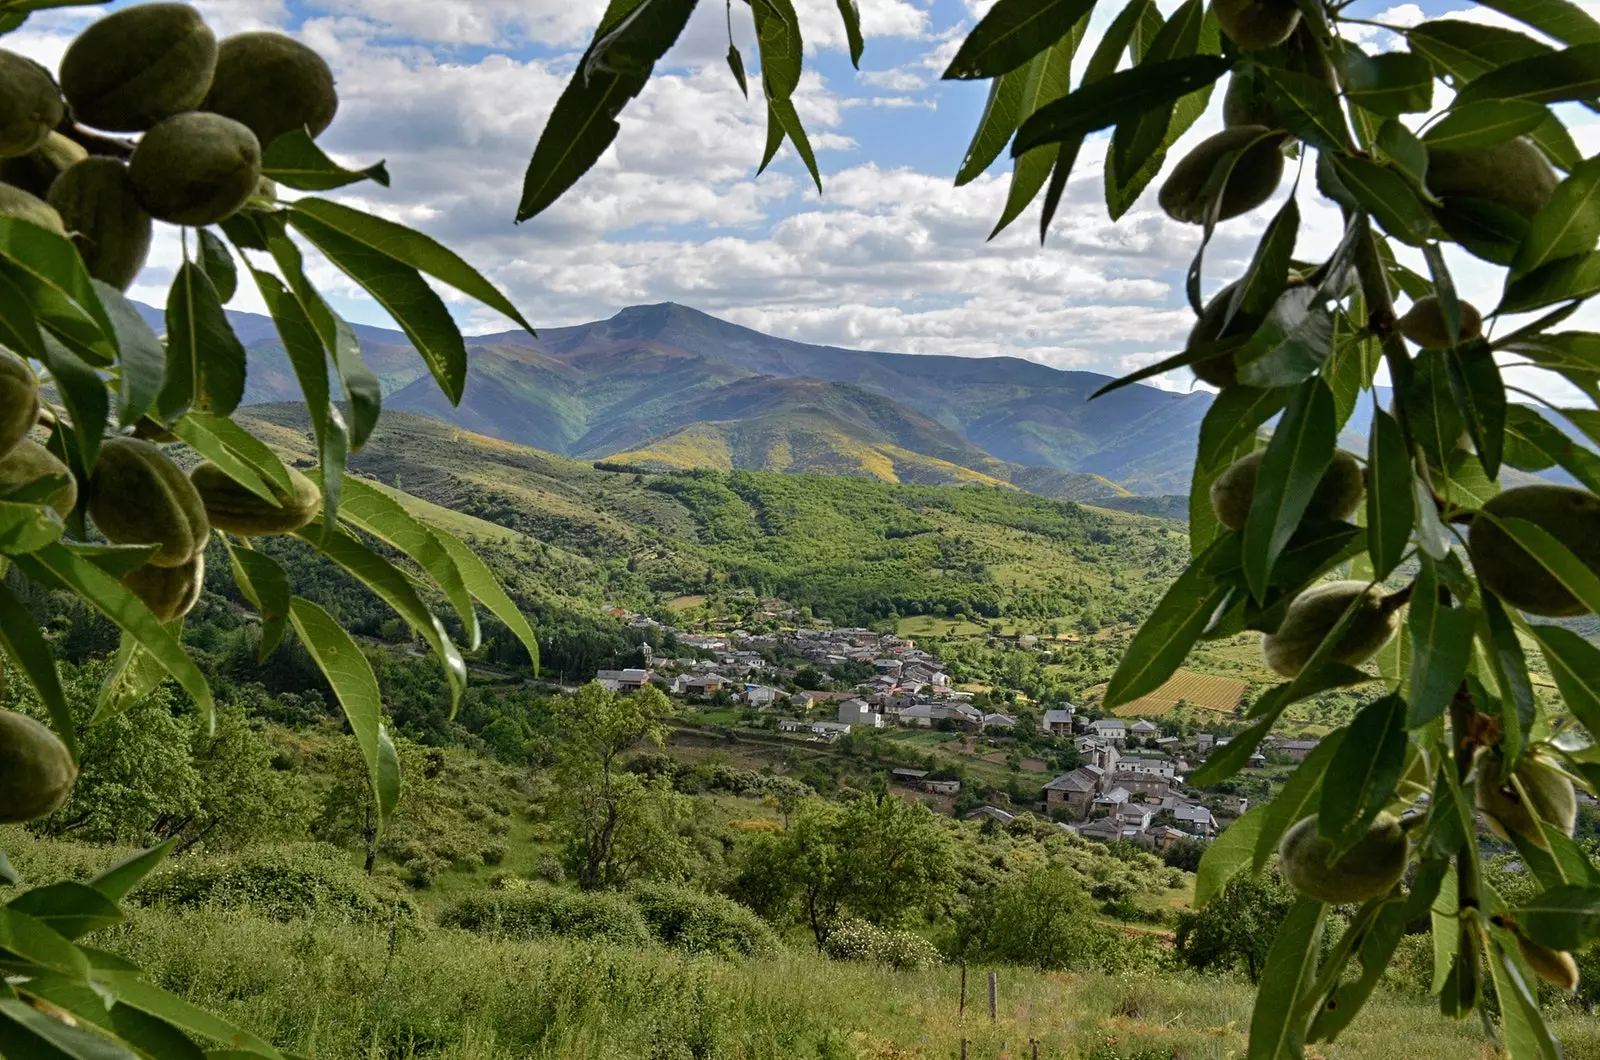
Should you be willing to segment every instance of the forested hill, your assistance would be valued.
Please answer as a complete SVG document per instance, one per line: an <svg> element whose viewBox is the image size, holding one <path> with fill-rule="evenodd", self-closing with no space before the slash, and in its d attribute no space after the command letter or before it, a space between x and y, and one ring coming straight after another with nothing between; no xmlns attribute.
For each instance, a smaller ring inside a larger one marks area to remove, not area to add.
<svg viewBox="0 0 1600 1060"><path fill-rule="evenodd" d="M655 466L846 473L925 483L1001 480L1059 499L1105 499L1130 492L1149 495L1185 493L1208 393L1177 394L1137 384L1091 402L1088 397L1110 379L1094 373L1062 371L1022 359L918 355L839 349L780 339L671 303L626 308L608 320L570 327L474 337L465 398L457 409L447 405L403 333L372 327L357 327L366 361L380 377L389 408L423 413L501 439L591 460L626 453L631 461ZM267 318L230 311L230 321L252 355L246 403L292 400L299 394L285 354ZM153 325L162 327L160 311L143 307Z"/></svg>
<svg viewBox="0 0 1600 1060"><path fill-rule="evenodd" d="M1188 556L1182 524L1047 499L1005 486L938 487L895 485L867 478L701 471L658 473L598 469L591 464L477 435L416 414L386 413L365 449L351 457L351 470L440 507L463 535L484 543L513 574L514 589L537 610L542 629L561 624L572 614L599 615L602 603L645 609L661 599L724 584L772 595L840 624L856 624L908 614L1067 617L1090 623L1133 619L1149 610ZM313 460L302 407L278 403L242 412L241 422L300 463Z"/></svg>

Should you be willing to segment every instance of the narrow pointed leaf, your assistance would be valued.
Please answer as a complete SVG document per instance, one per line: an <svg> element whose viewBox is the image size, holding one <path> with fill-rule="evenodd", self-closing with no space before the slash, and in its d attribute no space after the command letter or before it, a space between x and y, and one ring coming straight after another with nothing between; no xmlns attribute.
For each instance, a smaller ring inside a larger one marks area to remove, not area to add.
<svg viewBox="0 0 1600 1060"><path fill-rule="evenodd" d="M350 170L341 166L322 151L305 129L300 128L280 136L267 146L262 162L262 175L285 186L302 191L326 191L369 179L384 187L389 187L390 179L384 162L380 161L361 170Z"/></svg>
<svg viewBox="0 0 1600 1060"><path fill-rule="evenodd" d="M1042 108L1019 128L1011 148L1015 157L1041 145L1075 140L1170 100L1174 100L1213 83L1231 68L1232 60L1217 56L1198 55L1117 71Z"/></svg>
<svg viewBox="0 0 1600 1060"><path fill-rule="evenodd" d="M131 427L153 407L161 389L165 373L166 353L155 333L126 297L113 287L96 280L93 284L115 332L120 351L118 359L118 422L121 427Z"/></svg>
<svg viewBox="0 0 1600 1060"><path fill-rule="evenodd" d="M1094 0L999 0L966 38L942 76L946 79L982 79L1000 76L1019 67L1055 43L1094 7Z"/></svg>
<svg viewBox="0 0 1600 1060"><path fill-rule="evenodd" d="M853 66L858 69L864 49L864 41L861 28L859 11L855 0L836 0L840 15L845 27L848 47Z"/></svg>
<svg viewBox="0 0 1600 1060"><path fill-rule="evenodd" d="M228 323L216 289L202 267L188 261L179 268L169 293L166 311L167 359L165 382L156 402L163 420L173 420L192 406L221 415L231 414L243 397L246 374L246 352Z"/></svg>
<svg viewBox="0 0 1600 1060"><path fill-rule="evenodd" d="M1263 598L1273 564L1300 522L1317 485L1333 457L1334 435L1332 396L1320 379L1314 378L1303 384L1290 404L1263 457L1252 507L1244 530L1242 546L1245 575L1252 593L1258 600Z"/></svg>
<svg viewBox="0 0 1600 1060"><path fill-rule="evenodd" d="M210 230L202 228L197 231L199 264L212 283L221 302L225 304L231 300L237 288L237 271L235 263L224 242Z"/></svg>
<svg viewBox="0 0 1600 1060"><path fill-rule="evenodd" d="M60 681L53 652L27 608L4 583L0 580L0 644L35 690L50 716L52 727L66 745L74 760L78 759L78 745L74 717Z"/></svg>
<svg viewBox="0 0 1600 1060"><path fill-rule="evenodd" d="M1312 899L1302 898L1296 902L1279 928L1269 952L1258 989L1249 1031L1248 1054L1252 1060L1289 1060L1302 1054L1305 1028L1296 1019L1302 993L1314 977L1326 906Z"/></svg>

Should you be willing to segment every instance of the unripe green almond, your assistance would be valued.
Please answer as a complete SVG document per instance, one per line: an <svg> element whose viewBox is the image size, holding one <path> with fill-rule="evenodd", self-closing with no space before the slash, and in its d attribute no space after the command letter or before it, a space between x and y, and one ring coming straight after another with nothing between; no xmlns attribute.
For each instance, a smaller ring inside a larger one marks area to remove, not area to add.
<svg viewBox="0 0 1600 1060"><path fill-rule="evenodd" d="M8 350L0 348L0 455L9 454L27 438L29 432L37 422L40 409L38 394L38 379L28 362Z"/></svg>
<svg viewBox="0 0 1600 1060"><path fill-rule="evenodd" d="M45 201L21 189L8 184L0 183L0 214L30 223L66 237L67 231L59 213Z"/></svg>
<svg viewBox="0 0 1600 1060"><path fill-rule="evenodd" d="M22 823L46 816L64 804L77 778L78 770L65 744L50 730L32 718L10 711L0 710L0 824Z"/></svg>
<svg viewBox="0 0 1600 1060"><path fill-rule="evenodd" d="M159 123L144 136L129 162L129 174L141 203L153 217L173 224L199 226L221 222L245 204L257 188L260 179L261 149L256 137L246 126L223 116L202 112L180 114Z"/></svg>
<svg viewBox="0 0 1600 1060"><path fill-rule="evenodd" d="M1262 636L1263 655L1268 667L1287 678L1298 675L1353 601L1358 607L1327 661L1358 666L1372 657L1394 635L1399 623L1398 608L1388 605L1379 589L1361 581L1348 580L1320 584L1302 593L1291 602L1277 631Z"/></svg>
<svg viewBox="0 0 1600 1060"><path fill-rule="evenodd" d="M127 290L142 269L148 254L153 228L152 219L139 202L126 166L116 159L97 156L79 163L63 173L50 189L48 202L57 209L68 229L90 275L120 290Z"/></svg>
<svg viewBox="0 0 1600 1060"><path fill-rule="evenodd" d="M1253 51L1275 46L1287 40L1300 22L1300 11L1292 0L1214 0L1213 9L1221 30L1243 51Z"/></svg>
<svg viewBox="0 0 1600 1060"><path fill-rule="evenodd" d="M115 544L154 544L160 546L149 563L171 567L187 563L205 547L210 530L203 503L187 476L153 443L130 437L117 437L103 441L90 483L88 511L100 533Z"/></svg>
<svg viewBox="0 0 1600 1060"><path fill-rule="evenodd" d="M76 507L78 496L77 482L69 467L44 446L25 438L0 460L0 496L9 495L44 478L55 478L64 480L49 496L35 498L32 502L47 505L64 517Z"/></svg>
<svg viewBox="0 0 1600 1060"><path fill-rule="evenodd" d="M1175 221L1203 225L1209 216L1215 197L1214 172L1229 157L1243 151L1233 165L1222 193L1218 220L1227 220L1255 209L1269 199L1281 181L1284 165L1279 139L1267 126L1242 125L1227 128L1203 141L1179 161L1160 189L1158 198L1161 206Z"/></svg>
<svg viewBox="0 0 1600 1060"><path fill-rule="evenodd" d="M65 52L60 69L62 89L78 121L100 129L127 132L147 130L168 117L198 107L210 87L217 56L216 38L190 3L142 3L122 9L90 25Z"/></svg>
<svg viewBox="0 0 1600 1060"><path fill-rule="evenodd" d="M203 552L197 554L187 563L174 567L164 567L147 564L125 574L121 580L123 585L140 598L163 625L187 614L199 600L203 587L205 565Z"/></svg>
<svg viewBox="0 0 1600 1060"><path fill-rule="evenodd" d="M1477 806L1485 815L1492 832L1509 842L1514 833L1542 848L1549 845L1540 822L1556 827L1569 836L1574 834L1577 809L1575 787L1559 769L1537 757L1525 755L1512 777L1505 775L1503 759L1497 754L1489 754L1482 760L1476 793Z"/></svg>
<svg viewBox="0 0 1600 1060"><path fill-rule="evenodd" d="M0 157L24 156L38 148L64 117L65 107L56 85L47 70L32 60L9 51L0 50Z"/></svg>
<svg viewBox="0 0 1600 1060"><path fill-rule="evenodd" d="M1199 346L1250 332L1259 324L1259 320L1236 313L1230 321L1227 314L1239 285L1237 280L1221 289L1203 308L1187 338L1186 349L1192 350ZM1191 363L1190 367L1199 379L1221 389L1234 385L1237 381L1237 370L1234 351L1230 351Z"/></svg>
<svg viewBox="0 0 1600 1060"><path fill-rule="evenodd" d="M1482 583L1510 605L1528 613L1551 617L1569 617L1587 613L1587 606L1496 523L1480 514L1472 520L1468 543L1474 570ZM1565 486L1539 484L1519 487L1501 493L1483 505L1482 512L1499 519L1515 518L1536 524L1572 552L1593 573L1600 577L1600 498L1584 490Z"/></svg>
<svg viewBox="0 0 1600 1060"><path fill-rule="evenodd" d="M1275 109L1263 90L1260 78L1236 71L1230 77L1228 87L1224 97L1223 113L1224 123L1227 127L1246 126L1258 126L1268 128L1280 128L1281 124Z"/></svg>
<svg viewBox="0 0 1600 1060"><path fill-rule="evenodd" d="M263 536L293 532L308 524L317 515L322 503L320 490L311 479L292 468L287 468L294 487L292 494L267 484L282 505L275 508L259 496L237 483L220 468L208 462L197 466L191 474L191 480L203 501L211 526L243 536Z"/></svg>
<svg viewBox="0 0 1600 1060"><path fill-rule="evenodd" d="M56 132L51 132L37 149L22 156L0 160L0 180L42 198L47 196L50 187L67 168L89 157L88 151L80 144Z"/></svg>
<svg viewBox="0 0 1600 1060"><path fill-rule="evenodd" d="M1580 981L1580 972L1575 960L1570 953L1547 947L1519 935L1517 940L1520 954L1533 972L1562 991L1569 993L1576 991Z"/></svg>
<svg viewBox="0 0 1600 1060"><path fill-rule="evenodd" d="M1460 326L1454 343L1446 323L1443 310L1436 295L1427 295L1416 300L1406 314L1398 320L1397 325L1401 335L1422 348L1445 348L1479 338L1482 333L1482 317L1476 307L1465 301L1459 301Z"/></svg>
<svg viewBox="0 0 1600 1060"><path fill-rule="evenodd" d="M1342 450L1336 450L1329 466L1320 480L1305 511L1304 519L1318 521L1342 521L1350 518L1361 503L1365 489L1365 477L1362 467L1354 457ZM1215 479L1210 489L1210 501L1219 521L1231 530L1243 531L1252 505L1260 466L1266 451L1261 448L1232 463Z"/></svg>
<svg viewBox="0 0 1600 1060"><path fill-rule="evenodd" d="M1484 200L1506 208L1529 219L1549 201L1559 178L1539 148L1526 138L1516 138L1493 146L1457 151L1431 147L1428 156L1427 183L1430 190L1440 198L1464 197Z"/></svg>
<svg viewBox="0 0 1600 1060"><path fill-rule="evenodd" d="M1380 812L1361 839L1340 857L1333 859L1334 843L1320 834L1318 817L1314 815L1300 820L1285 833L1279 847L1280 870L1286 881L1306 896L1332 904L1356 904L1388 893L1403 879L1409 860L1407 839L1398 819L1386 812Z"/></svg>
<svg viewBox="0 0 1600 1060"><path fill-rule="evenodd" d="M252 129L264 149L281 135L305 127L313 138L325 130L336 114L338 102L331 71L320 55L300 42L279 33L251 32L224 38L219 47L217 66L211 90L202 105L203 109L232 118Z"/></svg>

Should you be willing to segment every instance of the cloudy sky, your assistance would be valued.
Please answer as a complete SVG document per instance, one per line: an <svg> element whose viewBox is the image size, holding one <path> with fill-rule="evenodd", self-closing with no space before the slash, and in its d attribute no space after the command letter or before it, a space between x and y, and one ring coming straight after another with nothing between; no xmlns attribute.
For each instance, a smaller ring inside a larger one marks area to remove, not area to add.
<svg viewBox="0 0 1600 1060"><path fill-rule="evenodd" d="M528 156L603 7L602 0L210 0L198 3L219 33L270 26L299 36L329 58L338 78L342 109L321 143L347 164L388 159L393 188L360 185L341 194L351 202L422 229L457 249L510 295L536 325L562 325L606 317L627 305L671 300L784 337L859 348L982 356L1015 354L1059 367L1121 373L1177 350L1191 322L1180 288L1199 230L1169 221L1154 204L1154 188L1115 226L1106 219L1102 196L1104 136L1085 146L1048 243L1040 247L1032 210L1000 237L987 241L1009 183L1008 161L960 190L952 181L986 97L984 85L939 82L938 75L989 0L858 0L868 47L859 72L851 68L834 0L796 0L806 37L807 71L795 100L824 172L821 196L788 149L758 178L765 110L742 97L725 64L729 10L705 0L651 84L624 114L619 139L600 164L556 206L521 226L512 223ZM1293 168L1278 196L1258 213L1226 224L1208 253L1208 290L1243 270L1256 236L1291 187ZM38 14L6 44L54 66L74 32L107 8L82 8ZM1350 10L1402 27L1443 14L1514 25L1498 13L1454 0L1392 5L1364 0ZM1310 192L1307 173L1299 257L1314 258L1337 239L1338 212ZM314 276L353 320L386 324L382 311L327 268ZM132 293L159 306L179 251L169 236ZM1494 304L1496 273L1462 257L1457 281L1481 306ZM756 58L748 6L732 4L732 30L754 79ZM451 305L469 332L502 331L507 322L456 299ZM1121 5L1107 0L1096 9L1078 68ZM1600 146L1600 123L1579 110L1574 134L1586 155ZM1180 149L1221 126L1215 105ZM1384 31L1358 27L1367 44L1394 44ZM1193 383L1183 371L1159 383L1185 389ZM246 284L234 307L257 309Z"/></svg>

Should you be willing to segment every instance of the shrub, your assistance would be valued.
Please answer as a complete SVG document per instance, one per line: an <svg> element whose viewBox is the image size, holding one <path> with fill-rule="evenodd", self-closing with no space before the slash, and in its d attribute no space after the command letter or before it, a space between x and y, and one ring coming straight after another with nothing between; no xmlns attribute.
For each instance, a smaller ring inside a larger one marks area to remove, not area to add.
<svg viewBox="0 0 1600 1060"><path fill-rule="evenodd" d="M447 907L440 915L441 924L484 934L519 939L558 937L606 941L643 946L652 940L650 928L638 905L622 895L610 893L587 893L568 891L546 885L529 883L525 888L465 896Z"/></svg>
<svg viewBox="0 0 1600 1060"><path fill-rule="evenodd" d="M848 920L837 927L828 937L823 949L827 955L837 960L869 962L887 965L896 969L925 970L939 963L941 958L933 943L911 931L900 929L884 929L862 920Z"/></svg>
<svg viewBox="0 0 1600 1060"><path fill-rule="evenodd" d="M415 904L380 881L361 874L344 852L324 844L306 843L259 847L248 852L221 856L193 855L175 858L132 896L139 904L189 908L208 906L255 911L279 921L305 917L363 922L381 922L397 914L409 920L417 914Z"/></svg>
<svg viewBox="0 0 1600 1060"><path fill-rule="evenodd" d="M670 884L650 883L636 885L631 892L651 930L663 942L691 952L703 952L729 956L750 956L770 953L780 948L779 940L771 927L750 909L728 898Z"/></svg>

